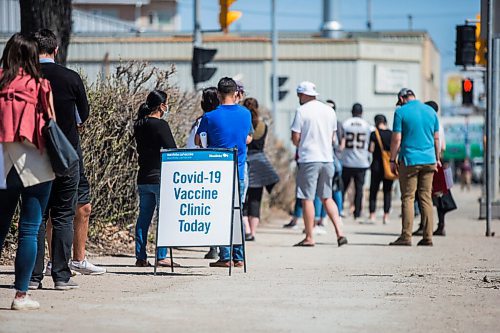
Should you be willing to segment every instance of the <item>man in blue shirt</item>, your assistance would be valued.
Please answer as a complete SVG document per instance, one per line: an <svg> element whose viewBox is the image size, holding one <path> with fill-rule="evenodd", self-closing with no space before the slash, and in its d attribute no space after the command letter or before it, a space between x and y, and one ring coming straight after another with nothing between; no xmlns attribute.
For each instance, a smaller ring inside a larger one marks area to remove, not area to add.
<svg viewBox="0 0 500 333"><path fill-rule="evenodd" d="M240 200L243 201L245 168L247 152L247 144L251 142L252 138L251 134L252 130L251 115L248 109L237 104L238 95L236 82L232 78L224 77L218 82L218 91L221 104L213 111L205 113L200 123L195 139L197 145L201 146L200 133L206 132L207 138L207 148L232 148L237 147L238 153L238 172L240 187ZM230 251L230 247L221 247L219 257L221 258L216 262L210 263L210 267L229 267L231 264ZM235 267L244 267L243 249L240 245L233 247L233 259Z"/></svg>
<svg viewBox="0 0 500 333"><path fill-rule="evenodd" d="M415 193L417 190L421 203L421 218L425 228L422 240L416 245L425 246L432 246L433 217L432 202L432 183L434 173L440 160L439 137L439 124L437 116L433 109L417 100L413 91L404 87L398 94L398 100L397 104L402 106L396 110L394 117L393 130L391 142L391 170L399 176L401 190L402 210L402 232L400 237L389 245L410 246L413 226ZM399 150L399 165L395 163Z"/></svg>

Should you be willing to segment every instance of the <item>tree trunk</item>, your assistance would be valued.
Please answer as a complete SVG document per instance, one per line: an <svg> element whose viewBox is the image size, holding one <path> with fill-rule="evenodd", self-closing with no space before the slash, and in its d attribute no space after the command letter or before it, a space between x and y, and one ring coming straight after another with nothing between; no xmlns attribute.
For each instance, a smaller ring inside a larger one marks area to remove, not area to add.
<svg viewBox="0 0 500 333"><path fill-rule="evenodd" d="M21 18L21 33L33 33L42 28L46 28L52 30L57 35L59 50L56 61L64 65L66 62L68 45L69 45L72 24L71 17L71 13L72 9L71 0L19 0L20 4Z"/></svg>

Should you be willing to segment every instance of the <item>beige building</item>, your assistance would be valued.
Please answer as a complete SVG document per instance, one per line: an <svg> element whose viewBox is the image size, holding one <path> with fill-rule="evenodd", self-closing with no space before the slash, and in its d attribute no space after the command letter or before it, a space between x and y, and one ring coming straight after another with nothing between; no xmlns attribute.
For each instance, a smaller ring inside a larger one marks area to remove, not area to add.
<svg viewBox="0 0 500 333"><path fill-rule="evenodd" d="M85 11L90 13L124 21L135 24L136 28L140 31L175 31L180 29L180 18L177 12L177 0L73 0L73 8Z"/></svg>

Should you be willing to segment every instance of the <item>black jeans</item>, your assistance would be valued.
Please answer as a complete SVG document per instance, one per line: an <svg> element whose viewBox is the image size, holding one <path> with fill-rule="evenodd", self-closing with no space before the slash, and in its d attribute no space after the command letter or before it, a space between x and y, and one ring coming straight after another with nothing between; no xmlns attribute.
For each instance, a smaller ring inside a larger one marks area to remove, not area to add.
<svg viewBox="0 0 500 333"><path fill-rule="evenodd" d="M369 200L369 209L370 213L374 213L376 209L376 201L377 195L379 190L380 182L383 182L384 209L384 213L389 213L391 206L391 198L393 181L385 179L383 170L372 169L371 172L370 193Z"/></svg>
<svg viewBox="0 0 500 333"><path fill-rule="evenodd" d="M363 189L364 182L366 170L365 168L356 168L344 167L342 171L342 178L344 186L343 193L343 202L345 202L344 197L345 193L349 186L349 184L352 178L354 179L355 191L355 204L354 217L356 218L361 216Z"/></svg>
<svg viewBox="0 0 500 333"><path fill-rule="evenodd" d="M68 263L71 258L71 252L73 241L73 222L76 210L78 182L79 180L79 167L77 164L74 169L66 176L60 177L56 177L53 183L48 206L45 215L45 219L50 216L52 224L52 243L50 244L52 255L52 277L54 282L62 281L67 282L71 276L71 272L69 268ZM42 221L38 234L38 245L36 263L32 274L31 281L40 282L43 278L45 250L45 239L46 225Z"/></svg>

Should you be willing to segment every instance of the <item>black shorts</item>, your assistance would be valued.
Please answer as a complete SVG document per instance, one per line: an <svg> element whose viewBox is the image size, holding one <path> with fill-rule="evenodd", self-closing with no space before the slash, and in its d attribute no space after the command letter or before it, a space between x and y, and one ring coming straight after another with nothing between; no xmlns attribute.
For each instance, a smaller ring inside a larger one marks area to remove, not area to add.
<svg viewBox="0 0 500 333"><path fill-rule="evenodd" d="M84 169L83 160L84 159L80 158L80 171L78 188L77 195L77 204L82 205L84 205L90 203L90 186L87 178L85 175Z"/></svg>

